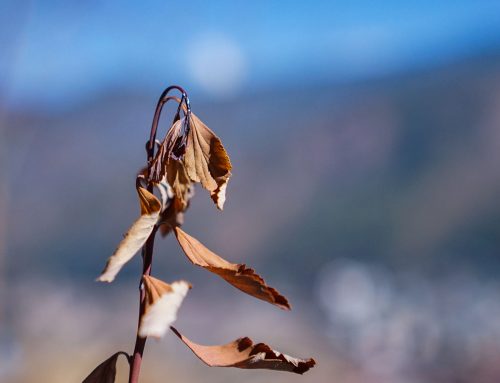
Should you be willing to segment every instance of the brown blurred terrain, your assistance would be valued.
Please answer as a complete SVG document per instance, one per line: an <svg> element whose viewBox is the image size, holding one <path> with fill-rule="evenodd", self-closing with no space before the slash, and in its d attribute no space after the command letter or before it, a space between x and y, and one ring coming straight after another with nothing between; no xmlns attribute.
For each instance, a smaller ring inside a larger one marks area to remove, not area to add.
<svg viewBox="0 0 500 383"><path fill-rule="evenodd" d="M222 138L235 166L224 213L216 211L204 190L199 189L186 218L185 229L227 259L254 266L270 284L289 297L294 307L290 314L240 294L224 282L190 265L171 238L157 242L154 265L156 276L168 281L185 278L195 285L180 311L177 326L196 342L208 344L224 343L241 336L250 336L292 356L315 357L319 365L302 377L264 371L246 371L207 368L172 336L148 343L143 381L266 382L499 382L500 349L500 283L498 279L500 230L500 58L492 54L413 73L350 84L328 84L247 94L234 100L208 103L202 98L192 100L193 110ZM0 382L76 382L118 349L131 350L136 319L138 259L126 266L115 283L103 286L93 281L138 211L134 188L135 173L144 165L146 143L157 94L113 90L72 109L51 114L33 110L5 110L1 131L0 213L2 248L6 248L1 278L3 308L0 323ZM120 381L124 381L125 362L121 361Z"/></svg>

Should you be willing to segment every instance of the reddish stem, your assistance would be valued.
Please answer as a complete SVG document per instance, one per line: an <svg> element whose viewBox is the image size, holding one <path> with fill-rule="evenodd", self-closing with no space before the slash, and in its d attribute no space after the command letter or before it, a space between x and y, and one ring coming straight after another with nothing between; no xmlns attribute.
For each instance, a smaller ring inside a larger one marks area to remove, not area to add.
<svg viewBox="0 0 500 383"><path fill-rule="evenodd" d="M139 377L142 360L143 353L146 341L146 338L141 338L137 335L135 347L130 366L129 383L135 383L139 382Z"/></svg>
<svg viewBox="0 0 500 383"><path fill-rule="evenodd" d="M182 93L182 97L179 103L179 108L184 101L188 113L190 113L190 102L186 92L182 87L176 85L172 85L165 89L158 101L154 115L153 120L152 127L150 133L150 138L147 145L148 161L153 158L154 146L156 135L158 125L162 109L165 103L169 101L172 97L168 96L169 92L175 89ZM177 113L179 113L179 109L178 109Z"/></svg>
<svg viewBox="0 0 500 383"><path fill-rule="evenodd" d="M137 333L135 344L134 351L130 361L129 383L138 383L143 354L147 338L142 338ZM152 260L155 235L156 235L157 228L156 227L150 235L142 250L143 264L143 270L140 283L142 287L142 276L151 274ZM138 329L140 325L140 321L145 309L145 294L144 289L140 287L140 302L138 324Z"/></svg>

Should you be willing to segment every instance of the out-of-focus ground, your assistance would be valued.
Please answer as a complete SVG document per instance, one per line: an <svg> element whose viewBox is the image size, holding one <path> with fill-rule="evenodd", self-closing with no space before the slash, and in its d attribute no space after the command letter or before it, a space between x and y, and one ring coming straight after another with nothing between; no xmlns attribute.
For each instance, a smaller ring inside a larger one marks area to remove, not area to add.
<svg viewBox="0 0 500 383"><path fill-rule="evenodd" d="M223 139L234 167L224 212L217 211L205 190L198 188L186 217L185 230L229 261L247 263L290 300L294 309L288 313L243 294L215 276L189 263L172 237L156 242L153 274L166 281L185 279L194 284L179 312L176 327L199 344L222 344L245 335L295 357L314 357L318 365L303 376L267 371L207 368L172 333L160 341L148 340L141 382L254 382L495 383L500 381L500 49L491 16L476 35L466 16L479 21L480 10L467 12L465 2L457 0L423 12L387 2L345 9L334 1L289 5L270 1L221 6L195 1L157 11L116 2L79 4L81 8L35 1L9 3L11 17L0 14L0 57L0 383L49 382L80 382L96 365L118 350L132 351L137 319L139 256L126 265L112 285L93 282L139 210L134 186L136 173L145 163L145 146L157 97L170 82L186 81L194 112ZM120 359L117 383L126 381L126 363ZM229 40L206 32L221 29ZM179 69L186 55L189 59L186 72ZM190 30L178 27L182 20L189 20ZM191 43L182 44L195 30Z"/></svg>

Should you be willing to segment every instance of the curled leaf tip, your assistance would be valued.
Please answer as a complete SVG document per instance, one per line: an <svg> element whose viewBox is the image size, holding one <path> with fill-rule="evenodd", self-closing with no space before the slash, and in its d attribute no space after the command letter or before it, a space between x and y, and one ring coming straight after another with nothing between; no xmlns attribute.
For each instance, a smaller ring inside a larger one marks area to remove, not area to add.
<svg viewBox="0 0 500 383"><path fill-rule="evenodd" d="M218 186L216 190L215 191L211 193L211 197L218 209L222 211L225 203L226 197L226 191L228 180L225 181L225 182Z"/></svg>
<svg viewBox="0 0 500 383"><path fill-rule="evenodd" d="M231 175L232 165L229 157L220 139L195 115L191 113L191 128L189 132L187 147L184 160L187 173L190 179L194 182L200 182L203 187L210 192L212 200L221 211L224 206L227 183Z"/></svg>

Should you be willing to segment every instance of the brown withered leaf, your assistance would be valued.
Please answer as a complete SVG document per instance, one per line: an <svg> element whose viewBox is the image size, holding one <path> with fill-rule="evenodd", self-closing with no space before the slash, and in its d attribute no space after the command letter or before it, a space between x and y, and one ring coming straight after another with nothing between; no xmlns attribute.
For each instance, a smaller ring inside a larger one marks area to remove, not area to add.
<svg viewBox="0 0 500 383"><path fill-rule="evenodd" d="M236 264L230 263L208 249L196 239L183 231L178 226L174 230L176 237L181 247L188 258L195 265L200 266L218 275L235 287L248 294L262 300L266 301L288 311L291 307L287 299L272 287L267 286L263 278L256 274L254 270L243 264Z"/></svg>
<svg viewBox="0 0 500 383"><path fill-rule="evenodd" d="M180 161L172 159L168 159L166 165L166 173L168 184L172 187L174 195L178 200L183 210L185 210L187 206L189 199L189 194L192 187L191 181L189 180L184 163Z"/></svg>
<svg viewBox="0 0 500 383"><path fill-rule="evenodd" d="M177 144L183 139L183 133L184 119L175 121L168 131L158 150L158 151L153 160L149 166L149 180L158 184L165 175L167 170L166 167L168 160L172 157L172 153Z"/></svg>
<svg viewBox="0 0 500 383"><path fill-rule="evenodd" d="M139 330L139 336L144 337L150 336L159 338L163 336L170 326L176 319L178 310L184 298L191 286L187 281L178 281L168 284L160 280L150 276L143 276L143 281L145 293L145 311L141 318Z"/></svg>
<svg viewBox="0 0 500 383"><path fill-rule="evenodd" d="M83 381L82 383L114 383L116 375L116 365L118 357L122 354L128 358L128 354L121 351L116 353L96 367Z"/></svg>
<svg viewBox="0 0 500 383"><path fill-rule="evenodd" d="M225 203L227 183L231 175L232 165L220 139L193 113L189 113L187 117L175 121L167 133L149 167L149 180L157 184L166 174L169 183L172 187L176 196L185 204L185 195L192 181L201 183L203 187L209 191L212 199L221 211Z"/></svg>
<svg viewBox="0 0 500 383"><path fill-rule="evenodd" d="M191 117L186 150L184 157L184 162L187 173L192 182L200 182L204 188L211 192L211 197L218 208L222 210L224 206L227 183L231 175L232 166L228 155L224 148L220 139L195 115L191 112Z"/></svg>
<svg viewBox="0 0 500 383"><path fill-rule="evenodd" d="M103 271L97 280L103 282L112 282L117 274L125 263L129 261L139 250L144 244L153 230L156 223L158 222L161 208L161 202L151 193L143 187L138 187L137 190L141 208L141 215L133 224L129 229L113 254L108 260Z"/></svg>
<svg viewBox="0 0 500 383"><path fill-rule="evenodd" d="M264 343L259 343L254 345L252 340L247 337L237 339L234 341L224 345L208 346L197 344L193 342L178 332L175 328L171 327L172 330L193 353L208 366L215 367L234 367L246 369L267 369L292 372L302 374L312 368L316 363L314 359L300 359L291 357L274 350Z"/></svg>

